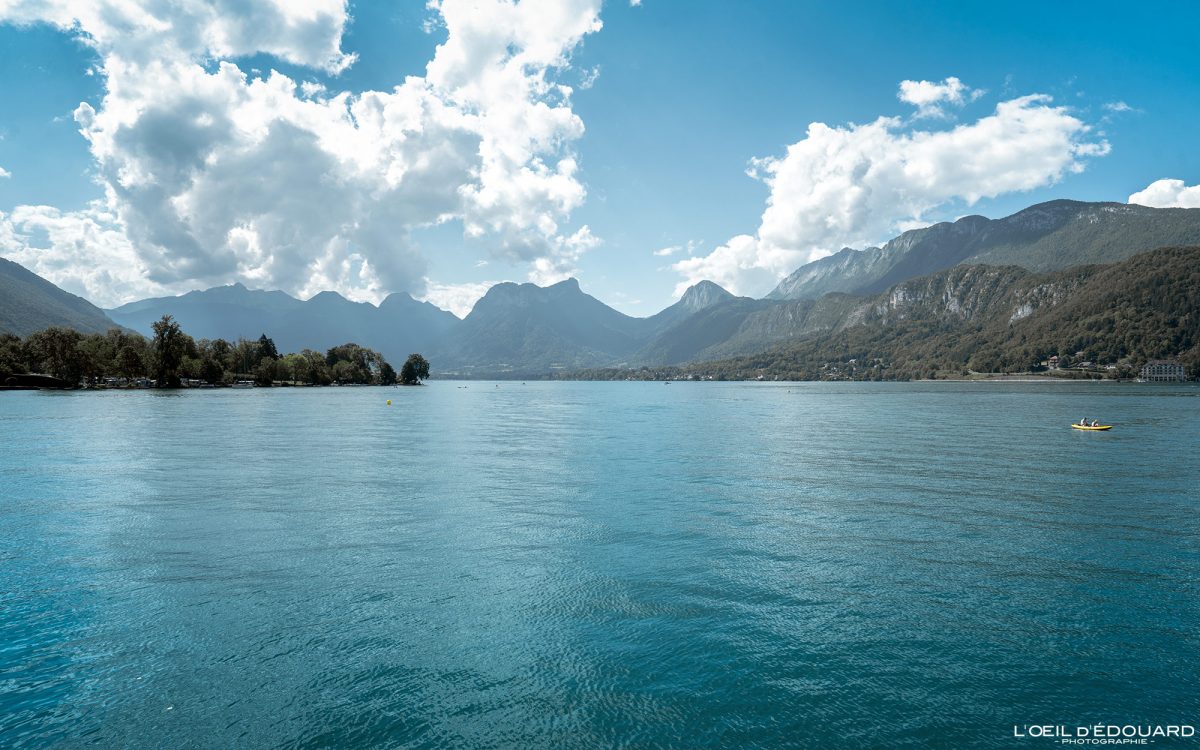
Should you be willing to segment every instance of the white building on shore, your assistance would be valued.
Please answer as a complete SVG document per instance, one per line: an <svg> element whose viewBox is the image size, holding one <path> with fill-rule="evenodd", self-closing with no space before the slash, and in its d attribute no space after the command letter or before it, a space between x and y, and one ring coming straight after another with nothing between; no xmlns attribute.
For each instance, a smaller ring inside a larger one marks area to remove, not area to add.
<svg viewBox="0 0 1200 750"><path fill-rule="evenodd" d="M1181 382L1186 380L1186 371L1183 365L1173 360L1150 360L1141 369L1139 379L1144 382Z"/></svg>

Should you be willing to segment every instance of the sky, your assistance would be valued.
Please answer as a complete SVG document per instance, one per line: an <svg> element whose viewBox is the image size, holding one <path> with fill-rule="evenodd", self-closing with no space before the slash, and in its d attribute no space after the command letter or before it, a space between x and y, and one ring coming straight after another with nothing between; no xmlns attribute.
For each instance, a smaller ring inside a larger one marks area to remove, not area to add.
<svg viewBox="0 0 1200 750"><path fill-rule="evenodd" d="M573 275L587 292L626 313L644 317L669 305L692 283L708 278L739 294L761 296L798 266L844 248L877 245L905 230L974 213L997 218L1055 197L1200 208L1200 57L1194 50L1200 3L859 3L546 0L436 0L432 2L304 0L0 0L0 254L103 307L236 282L307 298L327 288L370 303L401 291L464 315L489 286L503 280L549 284Z"/></svg>

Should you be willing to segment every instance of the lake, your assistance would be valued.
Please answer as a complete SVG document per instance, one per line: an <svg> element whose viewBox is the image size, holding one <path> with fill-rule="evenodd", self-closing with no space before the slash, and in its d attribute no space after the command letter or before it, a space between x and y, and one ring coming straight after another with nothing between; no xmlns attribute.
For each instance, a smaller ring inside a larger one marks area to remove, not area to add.
<svg viewBox="0 0 1200 750"><path fill-rule="evenodd" d="M1200 724L1200 387L1109 383L500 383L435 381L426 387L3 393L0 403L0 747L544 748L647 747L1050 747L1055 740L1014 738L1015 725ZM1117 425L1110 433L1083 433L1067 427L1084 416Z"/></svg>

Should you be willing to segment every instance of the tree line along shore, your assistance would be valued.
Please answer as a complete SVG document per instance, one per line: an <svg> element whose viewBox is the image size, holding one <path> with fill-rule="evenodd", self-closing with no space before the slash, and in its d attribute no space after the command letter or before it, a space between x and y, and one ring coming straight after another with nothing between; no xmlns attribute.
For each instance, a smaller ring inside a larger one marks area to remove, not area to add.
<svg viewBox="0 0 1200 750"><path fill-rule="evenodd" d="M53 326L23 338L12 334L0 334L0 388L47 387L222 387L253 384L258 386L417 385L429 377L429 362L420 354L411 354L398 372L379 352L351 342L333 347L323 353L309 349L282 355L265 332L258 340L194 339L168 314L153 324L152 339L116 327L102 334L82 334L70 328Z"/></svg>

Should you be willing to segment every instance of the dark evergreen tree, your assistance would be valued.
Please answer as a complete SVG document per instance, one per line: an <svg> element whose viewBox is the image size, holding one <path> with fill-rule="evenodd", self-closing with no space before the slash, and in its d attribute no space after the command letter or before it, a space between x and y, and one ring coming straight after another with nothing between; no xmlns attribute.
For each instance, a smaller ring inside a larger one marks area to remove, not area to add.
<svg viewBox="0 0 1200 750"><path fill-rule="evenodd" d="M260 363L264 359L269 359L274 360L279 359L279 354L273 340L263 333L258 341L257 359Z"/></svg>

